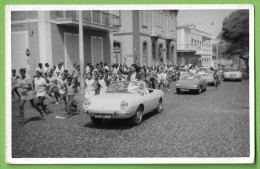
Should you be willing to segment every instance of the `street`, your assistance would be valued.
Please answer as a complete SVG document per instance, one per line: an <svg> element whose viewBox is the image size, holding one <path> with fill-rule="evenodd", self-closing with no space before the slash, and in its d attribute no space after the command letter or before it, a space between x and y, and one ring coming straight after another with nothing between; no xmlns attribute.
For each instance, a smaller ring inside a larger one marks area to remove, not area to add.
<svg viewBox="0 0 260 169"><path fill-rule="evenodd" d="M133 126L126 120L104 120L101 126L96 126L91 122L90 117L85 114L82 109L82 103L84 99L84 93L77 95L76 99L80 110L78 114L68 119L64 119L64 103L57 104L52 104L53 99L48 96L46 102L51 111L46 116L46 120L42 121L37 118L39 115L35 110L31 108L29 102L26 103L25 110L25 118L29 121L24 125L17 124L19 112L19 102L13 102L12 138L12 154L13 158L21 158L76 157L80 158L93 157L249 157L249 81L244 79L241 83L233 81L221 83L217 90L212 86L208 86L207 91L203 92L199 95L191 93L176 94L173 82L170 91L165 91L165 96L163 100L163 111L159 114L151 113L145 116L143 122L138 126Z"/></svg>

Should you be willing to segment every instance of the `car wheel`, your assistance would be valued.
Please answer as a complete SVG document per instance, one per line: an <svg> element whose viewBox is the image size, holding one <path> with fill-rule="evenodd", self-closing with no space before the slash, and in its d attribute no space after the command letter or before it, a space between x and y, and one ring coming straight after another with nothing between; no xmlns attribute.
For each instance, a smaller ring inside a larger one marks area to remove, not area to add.
<svg viewBox="0 0 260 169"><path fill-rule="evenodd" d="M91 117L91 121L96 125L100 125L102 120L102 119L97 118L93 117Z"/></svg>
<svg viewBox="0 0 260 169"><path fill-rule="evenodd" d="M202 91L202 87L200 87L197 91L197 92L199 95Z"/></svg>
<svg viewBox="0 0 260 169"><path fill-rule="evenodd" d="M131 116L131 121L133 125L138 125L142 122L143 114L143 108L140 106L139 106L134 116L132 118Z"/></svg>
<svg viewBox="0 0 260 169"><path fill-rule="evenodd" d="M176 88L177 95L178 94L180 94L181 93L179 88Z"/></svg>
<svg viewBox="0 0 260 169"><path fill-rule="evenodd" d="M162 109L162 99L160 99L158 105L156 109L156 113L159 113L157 114L161 113Z"/></svg>

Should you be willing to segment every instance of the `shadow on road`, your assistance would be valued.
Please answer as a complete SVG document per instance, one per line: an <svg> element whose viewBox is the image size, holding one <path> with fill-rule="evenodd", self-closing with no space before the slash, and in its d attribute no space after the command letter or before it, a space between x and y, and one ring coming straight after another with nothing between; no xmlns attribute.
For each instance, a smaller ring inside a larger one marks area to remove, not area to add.
<svg viewBox="0 0 260 169"><path fill-rule="evenodd" d="M84 125L84 127L91 128L103 129L108 130L125 130L130 129L134 127L136 127L131 123L130 119L102 119L102 122L100 124L96 125L92 122L89 122ZM143 122L150 119L151 118L157 116L155 115L159 115L154 111L143 116L143 120L141 124L140 124L141 126ZM162 111L161 113L163 113ZM163 112L163 109L162 110Z"/></svg>
<svg viewBox="0 0 260 169"><path fill-rule="evenodd" d="M34 121L38 121L42 120L41 117L32 117L24 121L23 125L24 123L24 125L28 123L29 122Z"/></svg>

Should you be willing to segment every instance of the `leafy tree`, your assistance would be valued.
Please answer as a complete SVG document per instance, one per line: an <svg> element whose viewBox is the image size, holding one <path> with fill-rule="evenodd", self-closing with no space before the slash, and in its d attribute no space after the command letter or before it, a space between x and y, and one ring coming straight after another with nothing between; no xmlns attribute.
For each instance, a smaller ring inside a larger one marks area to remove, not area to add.
<svg viewBox="0 0 260 169"><path fill-rule="evenodd" d="M237 10L232 13L226 18L224 19L223 24L222 31L219 36L220 38L220 42L222 46L222 51L218 52L224 57L230 58L237 57L241 58L245 63L247 67L247 71L248 70L249 50L249 10Z"/></svg>

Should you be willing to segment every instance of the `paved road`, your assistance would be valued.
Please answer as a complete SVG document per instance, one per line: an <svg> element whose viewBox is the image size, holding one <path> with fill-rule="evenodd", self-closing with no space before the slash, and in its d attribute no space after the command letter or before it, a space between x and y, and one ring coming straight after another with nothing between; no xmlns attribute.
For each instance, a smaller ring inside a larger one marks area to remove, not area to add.
<svg viewBox="0 0 260 169"><path fill-rule="evenodd" d="M48 107L52 110L47 116L45 121L39 121L37 112L31 109L28 102L26 108L26 117L29 121L24 125L17 125L18 103L13 103L12 144L13 157L86 157L244 157L249 156L249 91L248 80L240 82L222 82L217 91L212 87L208 87L206 92L199 95L193 94L176 94L173 84L171 91L165 92L165 96L163 104L165 110L160 114L152 114L145 116L143 123L138 126L133 127L125 120L114 120L106 121L99 127L94 126L89 117L81 111L79 114L67 119L61 119L55 117L64 115L63 109L63 103L58 105L52 104ZM81 108L81 105L83 96L76 96Z"/></svg>

